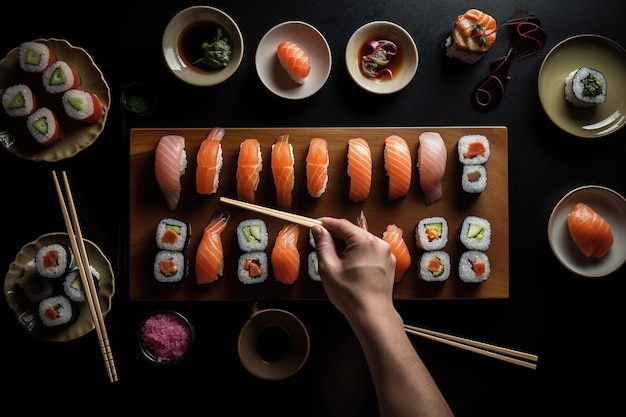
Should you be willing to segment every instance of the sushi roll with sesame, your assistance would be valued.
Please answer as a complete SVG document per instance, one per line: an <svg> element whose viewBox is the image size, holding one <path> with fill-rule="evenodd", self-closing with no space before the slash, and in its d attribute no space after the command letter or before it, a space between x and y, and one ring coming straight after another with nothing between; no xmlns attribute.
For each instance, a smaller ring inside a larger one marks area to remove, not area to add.
<svg viewBox="0 0 626 417"><path fill-rule="evenodd" d="M41 107L30 115L26 121L27 128L31 136L40 144L48 146L53 144L64 137L64 132L57 116L52 110L46 107Z"/></svg>
<svg viewBox="0 0 626 417"><path fill-rule="evenodd" d="M187 258L183 252L165 250L161 250L156 254L153 267L153 272L154 276L157 281L166 283L179 282L188 275L188 262Z"/></svg>
<svg viewBox="0 0 626 417"><path fill-rule="evenodd" d="M186 249L189 243L191 231L190 224L181 220L173 218L164 218L158 223L155 237L157 246L159 249L173 251L182 251Z"/></svg>
<svg viewBox="0 0 626 417"><path fill-rule="evenodd" d="M490 272L490 264L488 256L485 252L476 250L470 250L462 253L459 262L459 267L458 272L461 280L468 283L477 283L482 282L489 278Z"/></svg>
<svg viewBox="0 0 626 417"><path fill-rule="evenodd" d="M450 262L450 257L447 252L439 250L424 252L420 258L418 273L421 280L429 282L440 282L449 279L451 267Z"/></svg>
<svg viewBox="0 0 626 417"><path fill-rule="evenodd" d="M35 255L35 264L37 273L44 277L54 279L63 277L69 272L74 265L74 256L70 247L66 245L58 243L52 243L54 244L45 245L38 249Z"/></svg>
<svg viewBox="0 0 626 417"><path fill-rule="evenodd" d="M471 134L469 135L465 135L460 138L457 143L457 150L459 161L463 164L468 164L473 165L480 164L484 164L490 159L490 143L486 136L477 134Z"/></svg>
<svg viewBox="0 0 626 417"><path fill-rule="evenodd" d="M476 216L467 216L463 221L460 233L460 239L466 249L484 251L488 249L491 243L491 227L490 223L487 219Z"/></svg>
<svg viewBox="0 0 626 417"><path fill-rule="evenodd" d="M24 71L30 73L41 73L56 61L56 57L54 53L45 43L34 41L27 42L23 42L20 46L18 52L18 60L20 68Z"/></svg>
<svg viewBox="0 0 626 417"><path fill-rule="evenodd" d="M448 227L447 220L443 217L428 217L419 221L415 231L416 244L420 249L427 250L439 250L444 248L448 241Z"/></svg>
<svg viewBox="0 0 626 417"><path fill-rule="evenodd" d="M52 294L53 288L51 280L38 274L34 260L29 260L24 266L23 274L17 279L16 283L21 287L29 301L34 302L38 302Z"/></svg>
<svg viewBox="0 0 626 417"><path fill-rule="evenodd" d="M237 274L240 281L244 284L256 284L266 281L268 274L268 261L267 254L263 251L253 251L251 252L246 252L241 255L238 262Z"/></svg>
<svg viewBox="0 0 626 417"><path fill-rule="evenodd" d="M42 77L43 85L47 92L51 94L60 94L72 89L78 88L81 84L81 79L78 71L67 62L65 61L56 61L43 72Z"/></svg>
<svg viewBox="0 0 626 417"><path fill-rule="evenodd" d="M250 219L240 222L237 228L237 239L240 249L245 252L256 252L266 250L268 243L268 234L267 227L264 221L260 219Z"/></svg>
<svg viewBox="0 0 626 417"><path fill-rule="evenodd" d="M607 82L602 72L588 67L580 67L570 72L565 80L565 97L568 102L577 107L591 107L605 102L607 95Z"/></svg>
<svg viewBox="0 0 626 417"><path fill-rule="evenodd" d="M481 193L485 191L487 186L487 172L485 166L480 164L475 165L463 165L462 176L461 182L463 191L470 193Z"/></svg>
<svg viewBox="0 0 626 417"><path fill-rule="evenodd" d="M312 251L308 253L307 262L307 266L308 274L311 279L315 281L321 281L319 270L319 264L317 255L316 251Z"/></svg>
<svg viewBox="0 0 626 417"><path fill-rule="evenodd" d="M66 296L74 302L81 303L87 300L85 289L83 285L79 270L78 268L73 268L63 279L63 289ZM94 288L99 292L99 286L100 274L94 267L90 265L89 268L94 284Z"/></svg>
<svg viewBox="0 0 626 417"><path fill-rule="evenodd" d="M40 301L38 307L39 317L43 325L47 327L54 327L61 326L73 323L77 318L78 310L67 296L60 294L47 297Z"/></svg>
<svg viewBox="0 0 626 417"><path fill-rule="evenodd" d="M28 85L22 84L16 84L6 88L2 94L2 106L7 114L12 117L26 117L33 113L37 108L37 99L32 89Z"/></svg>
<svg viewBox="0 0 626 417"><path fill-rule="evenodd" d="M79 89L71 89L64 92L61 100L66 114L73 119L76 120L87 123L93 123L99 120L105 113L105 108L97 95L91 92Z"/></svg>

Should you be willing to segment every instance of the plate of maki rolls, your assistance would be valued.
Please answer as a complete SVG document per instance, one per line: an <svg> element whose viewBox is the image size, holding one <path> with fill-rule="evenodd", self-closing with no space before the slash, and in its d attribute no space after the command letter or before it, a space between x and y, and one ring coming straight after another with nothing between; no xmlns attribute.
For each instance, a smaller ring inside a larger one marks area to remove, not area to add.
<svg viewBox="0 0 626 417"><path fill-rule="evenodd" d="M55 342L64 342L81 337L93 330L94 326L81 279L67 233L58 232L41 235L38 239L23 246L10 265L4 281L4 291L7 302L15 314L18 322L31 334L43 340ZM85 239L85 245L89 260L89 266L103 314L106 315L110 310L115 288L114 275L110 262L101 250L92 241Z"/></svg>
<svg viewBox="0 0 626 417"><path fill-rule="evenodd" d="M0 120L4 130L0 134L0 144L9 152L28 160L54 162L71 157L93 144L104 129L111 100L110 89L103 74L87 51L64 40L51 38L26 41L10 50L0 62L0 98L2 105Z"/></svg>

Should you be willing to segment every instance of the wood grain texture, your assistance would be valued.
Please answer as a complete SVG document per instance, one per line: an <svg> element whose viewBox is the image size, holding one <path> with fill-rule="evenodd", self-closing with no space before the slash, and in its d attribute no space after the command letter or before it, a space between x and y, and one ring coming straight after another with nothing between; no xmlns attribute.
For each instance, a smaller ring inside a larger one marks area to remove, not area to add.
<svg viewBox="0 0 626 417"><path fill-rule="evenodd" d="M326 299L322 283L309 278L307 271L307 254L314 249L309 244L308 228L302 227L298 246L301 257L300 277L292 286L276 282L271 273L264 283L244 286L237 278L237 263L241 252L237 244L236 227L242 220L261 217L267 223L269 235L268 257L279 229L286 222L220 203L220 196L236 198L235 174L239 145L243 139L251 137L259 140L263 159L263 168L256 203L276 208L276 196L270 168L271 145L278 136L289 133L295 156L295 185L292 212L314 218L327 215L355 220L362 209L365 213L370 231L381 237L388 223L394 223L402 229L412 257L412 265L394 289L394 299L500 299L509 297L508 132L506 127L435 127L227 128L222 142L224 159L217 193L209 196L197 194L195 184L196 152L211 128L135 128L130 133L129 184L128 277L130 300L158 301L247 300ZM158 222L165 217L174 217L191 223L191 240L186 252L189 262L189 276L179 283L159 283L152 275L154 257L157 251L155 235ZM418 277L418 262L422 252L415 243L415 227L423 217L442 216L448 220L449 240L444 249L451 255L452 270L450 277L442 283L423 282ZM457 274L458 261L464 248L458 237L463 219L470 214L488 219L492 227L492 243L487 252L491 265L491 277L479 284L468 284L461 281ZM182 189L180 203L175 211L168 210L155 178L154 169L154 152L159 139L166 134L177 134L186 137L187 169L181 179ZM225 255L224 275L213 284L197 285L193 269L196 251L203 231L214 210L229 210L232 218L222 236ZM417 164L418 135L426 130L441 133L448 150L447 168L443 179L443 198L427 207L419 183ZM480 194L468 194L461 189L461 165L458 160L456 146L458 139L465 134L483 134L490 140L491 156L486 164L488 183L486 191ZM392 203L387 200L387 180L383 158L384 139L392 133L403 137L409 144L413 161L413 173L409 195ZM362 137L370 143L373 159L372 191L365 202L358 204L348 201L347 140L353 137ZM322 137L328 140L330 159L328 188L320 198L309 197L306 187L305 160L309 142L314 137Z"/></svg>

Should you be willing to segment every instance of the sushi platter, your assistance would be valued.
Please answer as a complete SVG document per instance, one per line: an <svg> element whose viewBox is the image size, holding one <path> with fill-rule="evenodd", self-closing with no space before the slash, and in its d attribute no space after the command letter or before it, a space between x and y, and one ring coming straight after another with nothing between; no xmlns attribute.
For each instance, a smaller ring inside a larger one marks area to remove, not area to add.
<svg viewBox="0 0 626 417"><path fill-rule="evenodd" d="M270 272L266 280L256 284L244 284L237 277L238 260L242 252L237 243L237 226L245 220L261 218L267 225L269 245L266 250L269 257L276 236L286 221L224 204L219 197L237 198L236 170L240 143L247 138L257 138L260 144L263 164L256 196L256 204L277 209L276 191L270 167L271 146L280 135L288 135L294 151L295 182L291 212L313 218L328 215L356 221L362 209L370 232L380 237L390 223L401 228L411 256L411 265L394 289L394 298L400 300L423 299L504 299L509 297L508 130L502 126L434 127L225 128L225 134L221 141L223 158L217 191L213 194L199 194L196 190L196 154L211 128L131 128L128 161L128 228L122 264L128 279L130 299L136 301L282 300L317 300L326 298L322 283L309 277L306 258L312 250L308 228L301 226L297 245L301 260L299 278L291 285L276 281ZM184 252L189 266L187 275L178 282L159 282L154 275L154 261L158 250L155 236L158 224L164 218L175 218L190 224L190 241ZM444 250L451 256L450 278L440 282L423 281L418 275L418 262L424 251L416 245L415 230L419 221L428 217L444 217L448 222L449 238ZM491 244L485 252L489 258L491 271L488 279L478 283L463 282L458 276L458 263L464 248L459 238L463 220L469 216L477 216L487 219L491 226ZM160 139L166 135L179 135L185 137L186 169L180 179L181 187L180 200L174 211L168 208L155 176L155 150ZM447 151L446 169L442 180L443 194L439 200L427 205L420 185L417 165L418 137L422 132L438 132L444 140ZM229 211L231 217L221 236L224 255L223 274L214 283L197 284L194 270L195 257L204 229L217 210ZM487 188L479 193L465 192L462 187L462 169L457 150L458 139L465 135L484 135L489 141L490 157L484 165L488 174ZM409 194L393 202L388 200L388 179L384 164L384 138L396 134L406 140L410 148L413 169ZM369 197L361 204L348 200L347 149L348 139L356 137L365 138L370 145L373 163L373 173ZM329 153L328 184L324 193L317 199L307 193L305 161L309 143L315 136L327 139Z"/></svg>

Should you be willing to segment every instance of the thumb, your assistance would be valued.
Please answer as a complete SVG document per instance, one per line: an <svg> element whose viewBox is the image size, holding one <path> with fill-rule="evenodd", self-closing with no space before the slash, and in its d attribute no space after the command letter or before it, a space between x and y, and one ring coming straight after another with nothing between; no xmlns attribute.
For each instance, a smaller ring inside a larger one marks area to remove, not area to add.
<svg viewBox="0 0 626 417"><path fill-rule="evenodd" d="M312 229L312 234L315 242L315 246L319 261L328 264L338 261L338 258L334 240L331 234L325 227L316 225Z"/></svg>

